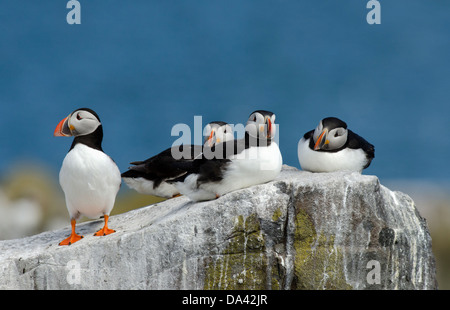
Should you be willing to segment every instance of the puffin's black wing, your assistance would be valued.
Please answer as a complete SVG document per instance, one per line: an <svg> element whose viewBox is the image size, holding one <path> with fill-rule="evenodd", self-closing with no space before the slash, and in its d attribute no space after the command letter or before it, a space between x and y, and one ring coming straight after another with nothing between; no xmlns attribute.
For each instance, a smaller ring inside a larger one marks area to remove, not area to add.
<svg viewBox="0 0 450 310"><path fill-rule="evenodd" d="M199 185L203 183L214 182L218 182L223 179L223 175L226 170L226 166L230 163L230 159L212 159L214 160L209 160L203 163L199 168L199 176L197 180L197 184Z"/></svg>
<svg viewBox="0 0 450 310"><path fill-rule="evenodd" d="M230 160L228 159L207 159L203 157L190 162L177 163L176 165L181 169L185 170L186 173L176 178L166 181L169 183L184 182L186 177L192 174L198 174L197 184L205 183L210 182L217 182L223 180L223 175Z"/></svg>
<svg viewBox="0 0 450 310"><path fill-rule="evenodd" d="M129 164L134 165L128 169L139 171L146 172L148 172L147 173L152 171L152 165L166 160L171 157L171 148L169 148L154 156L143 161L138 161L132 162Z"/></svg>
<svg viewBox="0 0 450 310"><path fill-rule="evenodd" d="M374 145L373 145L360 136L350 130L348 130L348 135L347 144L346 146L353 149L357 149L361 148L365 153L368 160L367 165L363 168L366 169L371 163L371 162L375 156L375 149Z"/></svg>
<svg viewBox="0 0 450 310"><path fill-rule="evenodd" d="M131 162L132 165L127 172L122 173L122 177L127 178L136 178L141 177L154 182L154 187L156 187L162 182L166 180L176 178L183 175L187 172L180 163L193 161L195 157L202 153L201 152L202 146L184 145L169 148L154 156L144 161ZM179 154L185 154L185 156L178 159L174 159L173 155L175 151Z"/></svg>
<svg viewBox="0 0 450 310"><path fill-rule="evenodd" d="M187 161L178 161L172 164L173 166L180 170L185 171L185 174L173 179L166 181L169 183L183 182L188 175L193 174L199 174L198 183L210 182L214 182L222 180L225 167L230 161L227 157L235 154L237 149L239 149L239 142L235 140L226 142L215 145L211 148L207 147L203 147L203 152L193 160Z"/></svg>

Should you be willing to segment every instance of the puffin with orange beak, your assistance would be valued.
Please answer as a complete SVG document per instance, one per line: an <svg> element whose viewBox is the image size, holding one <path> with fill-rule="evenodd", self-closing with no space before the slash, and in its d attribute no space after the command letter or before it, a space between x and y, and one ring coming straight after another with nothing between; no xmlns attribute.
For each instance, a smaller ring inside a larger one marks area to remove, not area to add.
<svg viewBox="0 0 450 310"><path fill-rule="evenodd" d="M84 237L75 233L76 220L82 215L92 218L104 217L104 227L94 234L94 236L104 236L116 232L108 227L109 215L114 206L115 200L121 184L120 172L115 162L102 150L103 129L98 114L89 108L81 108L73 112L59 123L54 132L54 136L74 137L71 147L64 159L59 176L60 184L65 194L66 204L71 219L72 233L68 238L59 243L59 245L71 245Z"/></svg>
<svg viewBox="0 0 450 310"><path fill-rule="evenodd" d="M316 128L304 134L298 144L298 156L301 167L304 171L317 172L352 171L361 172L369 166L375 155L375 151L374 146L352 131L347 128L347 124L338 118L332 117L328 117L321 120Z"/></svg>
<svg viewBox="0 0 450 310"><path fill-rule="evenodd" d="M282 156L275 139L276 130L275 119L275 114L269 111L259 110L250 114L245 127L245 135L243 139L235 140L221 144L216 144L213 148L220 149L224 152L219 152L220 158L199 158L191 162L189 167L184 167L187 173L180 177L171 181L179 189L180 193L187 196L193 201L200 201L216 199L225 194L246 187L271 181L279 175L282 165Z"/></svg>
<svg viewBox="0 0 450 310"><path fill-rule="evenodd" d="M184 145L171 147L156 155L144 161L138 161L130 163L132 165L127 172L122 173L123 181L131 188L142 194L158 196L159 197L170 198L179 196L179 190L172 184L168 182L185 174L186 170L181 165L186 162L192 161L201 156L204 148L211 148L216 144L232 140L234 139L233 131L230 125L221 121L214 121L205 126L204 131L205 138L203 146L199 145ZM180 158L173 157L176 152L187 155Z"/></svg>

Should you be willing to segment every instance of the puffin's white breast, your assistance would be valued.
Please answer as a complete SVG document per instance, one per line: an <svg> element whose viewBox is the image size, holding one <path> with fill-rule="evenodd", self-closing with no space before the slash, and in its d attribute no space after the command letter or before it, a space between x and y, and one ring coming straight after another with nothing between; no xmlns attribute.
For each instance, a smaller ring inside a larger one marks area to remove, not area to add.
<svg viewBox="0 0 450 310"><path fill-rule="evenodd" d="M278 145L275 143L271 143L271 145L267 147L252 147L243 151L239 154L229 158L232 160L230 164L227 168L224 177L225 188L232 185L226 183L232 183L236 182L238 188L241 188L270 181L277 177L282 168L282 157Z"/></svg>
<svg viewBox="0 0 450 310"><path fill-rule="evenodd" d="M301 168L306 171L317 172L349 171L356 171L361 172L366 164L367 163L367 159L366 155L362 149L354 149L346 148L337 152L321 152L312 150L309 146L309 140L302 137L298 144L298 157Z"/></svg>
<svg viewBox="0 0 450 310"><path fill-rule="evenodd" d="M113 207L117 193L120 189L121 179L120 171L112 159L104 153L79 143L67 154L63 162L59 177L61 186L65 194L67 207L70 215L74 217L79 213L91 218L95 218L105 214L109 215Z"/></svg>
<svg viewBox="0 0 450 310"><path fill-rule="evenodd" d="M173 185L163 181L154 189L154 182L141 177L136 178L126 177L122 178L126 184L131 188L142 194L151 195L162 197L171 198L179 193L178 189Z"/></svg>

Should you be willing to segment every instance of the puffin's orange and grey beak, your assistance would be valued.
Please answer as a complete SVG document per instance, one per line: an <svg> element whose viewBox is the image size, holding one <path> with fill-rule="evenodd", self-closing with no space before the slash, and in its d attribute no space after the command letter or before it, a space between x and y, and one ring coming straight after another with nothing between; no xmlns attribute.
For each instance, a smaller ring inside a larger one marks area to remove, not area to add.
<svg viewBox="0 0 450 310"><path fill-rule="evenodd" d="M214 135L214 130L212 130L210 135L207 140L209 148L210 147L212 147L214 143L213 139Z"/></svg>
<svg viewBox="0 0 450 310"><path fill-rule="evenodd" d="M57 126L54 132L54 136L56 136L69 137L73 135L69 126L68 121L70 116L69 116L65 118L57 125Z"/></svg>
<svg viewBox="0 0 450 310"><path fill-rule="evenodd" d="M267 138L270 138L268 139L272 138L272 123L270 118L267 118L266 122L267 126Z"/></svg>
<svg viewBox="0 0 450 310"><path fill-rule="evenodd" d="M325 145L329 143L329 140L327 139L328 133L328 129L324 129L318 138L314 146L314 150L316 150L320 149Z"/></svg>

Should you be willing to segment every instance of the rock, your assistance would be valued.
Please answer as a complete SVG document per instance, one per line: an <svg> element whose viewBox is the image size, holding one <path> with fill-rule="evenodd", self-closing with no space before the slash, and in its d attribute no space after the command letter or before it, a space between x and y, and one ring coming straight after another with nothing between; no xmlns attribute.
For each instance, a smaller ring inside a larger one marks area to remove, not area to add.
<svg viewBox="0 0 450 310"><path fill-rule="evenodd" d="M412 289L437 289L435 263L431 248L431 238L425 221L418 212L412 200L405 194L391 191L380 184L377 177L350 173L315 174L284 166L280 176L272 182L232 192L213 201L193 203L183 196L126 213L110 217L109 226L118 232L104 237L94 237L93 233L102 226L103 220L87 222L77 226L77 231L86 237L71 246L62 247L57 244L69 234L69 228L43 233L27 238L0 242L0 289Z"/></svg>

